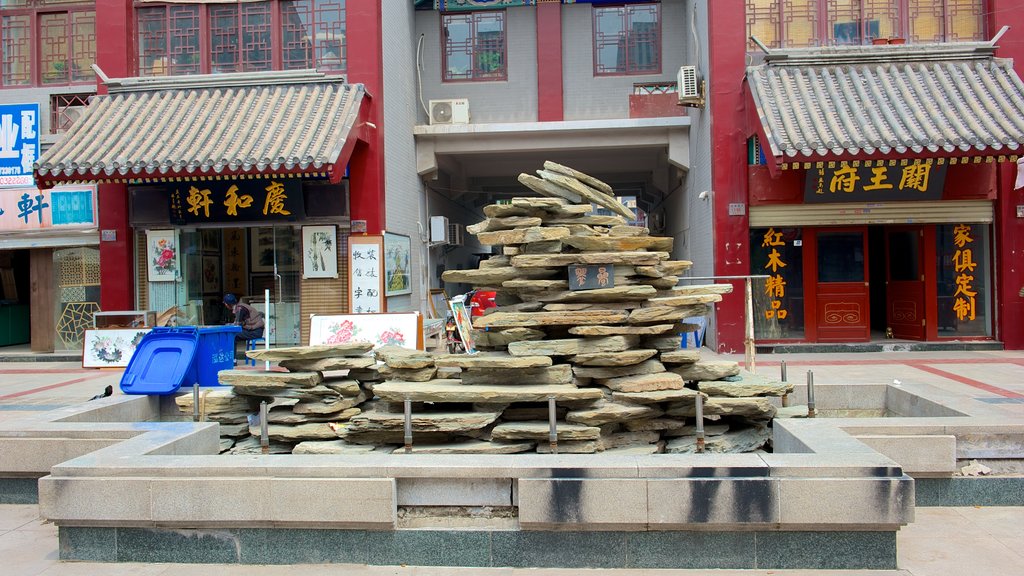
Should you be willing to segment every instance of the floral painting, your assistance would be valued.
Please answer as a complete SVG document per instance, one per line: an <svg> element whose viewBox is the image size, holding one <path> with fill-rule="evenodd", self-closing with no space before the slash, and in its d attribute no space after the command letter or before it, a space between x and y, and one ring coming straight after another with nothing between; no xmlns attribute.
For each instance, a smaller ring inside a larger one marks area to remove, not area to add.
<svg viewBox="0 0 1024 576"><path fill-rule="evenodd" d="M137 346L142 339L151 330L147 329L90 329L85 331L83 354L83 368L125 367L129 364Z"/></svg>
<svg viewBox="0 0 1024 576"><path fill-rule="evenodd" d="M412 293L410 270L411 266L410 262L411 244L409 236L388 233L384 233L384 246L385 296L392 296Z"/></svg>
<svg viewBox="0 0 1024 576"><path fill-rule="evenodd" d="M147 234L148 279L150 282L173 281L180 275L177 238L174 230L149 230Z"/></svg>
<svg viewBox="0 0 1024 576"><path fill-rule="evenodd" d="M303 264L303 278L338 278L337 261L336 226L304 226L302 230Z"/></svg>
<svg viewBox="0 0 1024 576"><path fill-rule="evenodd" d="M353 341L361 330L350 320L344 320L339 322L329 323L326 332L325 344L338 344Z"/></svg>
<svg viewBox="0 0 1024 576"><path fill-rule="evenodd" d="M387 345L394 345L412 349L422 349L423 343L421 335L423 329L422 316L416 312L407 313L370 313L339 315L315 315L311 316L309 345L336 344L351 342L370 342L376 347Z"/></svg>

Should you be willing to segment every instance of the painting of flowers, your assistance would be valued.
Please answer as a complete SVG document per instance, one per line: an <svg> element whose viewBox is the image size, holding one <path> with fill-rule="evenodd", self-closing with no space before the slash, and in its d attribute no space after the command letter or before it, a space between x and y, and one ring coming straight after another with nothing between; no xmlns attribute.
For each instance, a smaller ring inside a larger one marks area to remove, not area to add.
<svg viewBox="0 0 1024 576"><path fill-rule="evenodd" d="M304 226L302 230L303 262L303 278L338 278L337 261L337 249L336 230L335 226Z"/></svg>
<svg viewBox="0 0 1024 576"><path fill-rule="evenodd" d="M174 281L179 275L179 265L177 237L173 230L149 230L147 234L147 254L149 266L148 277L149 282Z"/></svg>
<svg viewBox="0 0 1024 576"><path fill-rule="evenodd" d="M83 368L126 367L134 354L136 348L144 336L149 333L151 329L90 329L85 331L83 343Z"/></svg>

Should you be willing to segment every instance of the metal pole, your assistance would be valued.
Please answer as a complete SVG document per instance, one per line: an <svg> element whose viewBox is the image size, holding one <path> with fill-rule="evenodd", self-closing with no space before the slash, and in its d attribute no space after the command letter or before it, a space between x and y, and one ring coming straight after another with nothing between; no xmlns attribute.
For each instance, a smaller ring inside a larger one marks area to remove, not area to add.
<svg viewBox="0 0 1024 576"><path fill-rule="evenodd" d="M199 390L199 386L198 382L193 384L193 421L198 422L200 417L199 402L200 397Z"/></svg>
<svg viewBox="0 0 1024 576"><path fill-rule="evenodd" d="M754 324L752 297L752 279L748 276L745 281L745 365L747 371L755 374Z"/></svg>
<svg viewBox="0 0 1024 576"><path fill-rule="evenodd" d="M558 445L556 415L556 405L555 396L552 395L548 397L549 433L549 442L551 451L554 455L558 453Z"/></svg>
<svg viewBox="0 0 1024 576"><path fill-rule="evenodd" d="M781 381L786 384L787 380L787 370L786 361L782 359L781 364ZM781 402L783 407L789 407L789 397L788 393L783 394Z"/></svg>
<svg viewBox="0 0 1024 576"><path fill-rule="evenodd" d="M268 414L267 404L266 401L261 401L260 406L260 436L261 452L264 454L269 454Z"/></svg>
<svg viewBox="0 0 1024 576"><path fill-rule="evenodd" d="M271 320L270 305L270 290L265 288L265 308L264 331L263 335L265 351L270 349L269 335L270 333L269 324ZM265 363L265 371L270 371L270 362L268 359Z"/></svg>
<svg viewBox="0 0 1024 576"><path fill-rule="evenodd" d="M407 396L404 401L404 449L406 453L412 453L412 433L411 410L411 399Z"/></svg>
<svg viewBox="0 0 1024 576"><path fill-rule="evenodd" d="M807 392L808 418L815 418L816 414L814 392L814 385L813 372L808 369L807 376Z"/></svg>
<svg viewBox="0 0 1024 576"><path fill-rule="evenodd" d="M697 434L696 449L697 453L703 453L705 450L705 434L703 416L703 397L699 391L696 397L696 428Z"/></svg>

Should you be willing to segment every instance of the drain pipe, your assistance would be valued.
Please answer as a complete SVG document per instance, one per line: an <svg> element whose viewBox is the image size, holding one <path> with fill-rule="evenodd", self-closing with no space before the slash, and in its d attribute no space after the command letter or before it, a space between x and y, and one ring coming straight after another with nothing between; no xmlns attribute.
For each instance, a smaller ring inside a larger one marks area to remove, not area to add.
<svg viewBox="0 0 1024 576"><path fill-rule="evenodd" d="M267 401L261 401L260 406L260 441L262 454L269 454L268 416Z"/></svg>
<svg viewBox="0 0 1024 576"><path fill-rule="evenodd" d="M703 413L703 401L701 393L698 391L696 398L696 431L697 435L696 446L696 453L702 453L705 451L705 435Z"/></svg>
<svg viewBox="0 0 1024 576"><path fill-rule="evenodd" d="M787 381L787 370L786 361L782 359L781 364L781 381L786 384ZM781 400L783 408L789 406L789 393L784 393Z"/></svg>
<svg viewBox="0 0 1024 576"><path fill-rule="evenodd" d="M558 454L558 441L557 434L556 411L556 403L554 395L549 395L548 400L549 430L549 442L550 448L553 454Z"/></svg>
<svg viewBox="0 0 1024 576"><path fill-rule="evenodd" d="M813 372L809 370L807 373L807 396L808 414L808 418L815 418L816 416L814 392L814 383Z"/></svg>
<svg viewBox="0 0 1024 576"><path fill-rule="evenodd" d="M407 396L404 400L404 449L405 453L411 453L413 441L412 442L411 399Z"/></svg>

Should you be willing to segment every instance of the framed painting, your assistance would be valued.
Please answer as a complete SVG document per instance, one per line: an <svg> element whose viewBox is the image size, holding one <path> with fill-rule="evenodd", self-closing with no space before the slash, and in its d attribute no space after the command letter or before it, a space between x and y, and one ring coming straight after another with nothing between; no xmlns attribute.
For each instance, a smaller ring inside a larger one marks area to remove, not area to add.
<svg viewBox="0 0 1024 576"><path fill-rule="evenodd" d="M457 328L466 353L472 354L476 353L475 345L472 338L472 326L470 314L463 300L458 297L450 301L450 307Z"/></svg>
<svg viewBox="0 0 1024 576"><path fill-rule="evenodd" d="M275 262L278 272L293 272L298 270L299 251L294 230L289 227L264 227L250 229L250 271L254 273L271 273L275 271Z"/></svg>
<svg viewBox="0 0 1024 576"><path fill-rule="evenodd" d="M412 349L423 349L423 316L417 312L403 313L375 313L336 315L315 315L311 317L309 345L332 344L361 341L370 342L376 347L387 345L395 345Z"/></svg>
<svg viewBox="0 0 1024 576"><path fill-rule="evenodd" d="M180 274L179 248L177 235L174 230L148 230L147 235L148 282L175 281Z"/></svg>
<svg viewBox="0 0 1024 576"><path fill-rule="evenodd" d="M303 226L302 231L302 257L303 261L302 272L303 278L338 278L337 261L337 236L336 227L332 225L326 226Z"/></svg>
<svg viewBox="0 0 1024 576"><path fill-rule="evenodd" d="M150 328L133 328L131 329L86 329L84 335L82 364L83 368L126 367L133 355L138 344L145 335L150 332Z"/></svg>
<svg viewBox="0 0 1024 576"><path fill-rule="evenodd" d="M433 318L444 319L448 311L448 297L443 289L437 288L439 289L431 289L429 301L431 317Z"/></svg>
<svg viewBox="0 0 1024 576"><path fill-rule="evenodd" d="M409 236L384 232L384 275L385 296L394 296L412 293L411 278L411 241Z"/></svg>
<svg viewBox="0 0 1024 576"><path fill-rule="evenodd" d="M383 296L383 271L381 265L383 254L383 237L376 235L368 236L350 236L348 243L348 266L349 312L358 314L369 313L379 313L385 311L385 300Z"/></svg>
<svg viewBox="0 0 1024 576"><path fill-rule="evenodd" d="M203 253L208 254L217 254L221 253L221 229L200 229L201 248Z"/></svg>
<svg viewBox="0 0 1024 576"><path fill-rule="evenodd" d="M202 288L204 294L213 294L220 293L222 289L221 278L221 261L220 256L214 256L204 255L202 258Z"/></svg>

